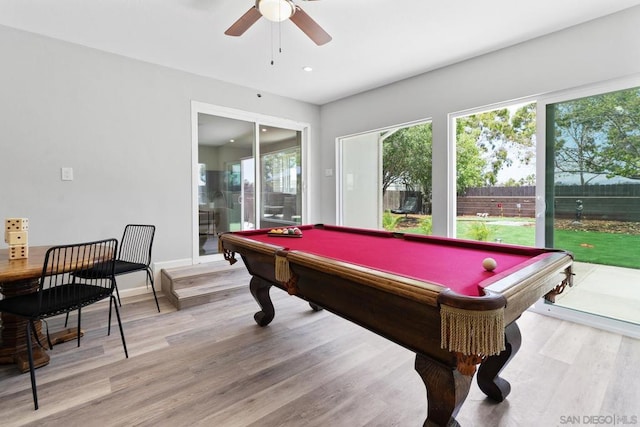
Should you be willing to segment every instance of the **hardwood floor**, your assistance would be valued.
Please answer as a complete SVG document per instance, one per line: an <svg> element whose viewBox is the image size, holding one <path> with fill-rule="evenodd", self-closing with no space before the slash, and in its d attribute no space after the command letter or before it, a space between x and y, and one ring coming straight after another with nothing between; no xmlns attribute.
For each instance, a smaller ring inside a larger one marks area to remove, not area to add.
<svg viewBox="0 0 640 427"><path fill-rule="evenodd" d="M87 332L79 349L74 341L58 345L50 352L51 364L36 371L41 409L34 411L28 374L21 374L12 366L0 366L0 424L4 426L315 426L421 426L426 416L426 393L418 374L413 370L414 354L326 311L313 312L305 302L274 288L271 292L277 315L269 327L261 328L252 321L257 306L248 292L233 292L207 304L177 311L161 297L161 313L157 313L152 295L123 298L122 314L130 358L125 359L117 329L106 337L107 306L96 306L83 312L83 328ZM546 426L587 424L584 416L615 416L640 424L640 341L528 312L518 321L523 335L522 349L502 374L512 383L512 392L505 402L498 405L487 400L475 383L457 418L463 426ZM49 320L50 330L58 330L63 319Z"/></svg>

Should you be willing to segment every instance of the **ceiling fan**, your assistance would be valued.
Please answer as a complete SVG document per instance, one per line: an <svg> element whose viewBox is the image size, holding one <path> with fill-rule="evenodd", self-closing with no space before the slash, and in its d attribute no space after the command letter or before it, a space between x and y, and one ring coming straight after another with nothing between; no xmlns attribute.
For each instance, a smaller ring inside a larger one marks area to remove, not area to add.
<svg viewBox="0 0 640 427"><path fill-rule="evenodd" d="M256 0L256 3L230 27L224 33L230 36L240 36L250 28L260 17L264 17L269 20L275 22L279 22L289 19L305 33L312 41L318 45L323 45L332 40L332 37L323 29L305 12L291 0Z"/></svg>

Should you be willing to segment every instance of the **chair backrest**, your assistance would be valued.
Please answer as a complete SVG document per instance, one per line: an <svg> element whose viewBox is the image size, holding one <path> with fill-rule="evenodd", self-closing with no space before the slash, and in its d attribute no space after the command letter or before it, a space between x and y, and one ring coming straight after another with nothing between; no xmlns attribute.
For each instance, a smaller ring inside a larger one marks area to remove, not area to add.
<svg viewBox="0 0 640 427"><path fill-rule="evenodd" d="M141 264L150 265L153 241L155 232L155 225L130 224L125 227L122 239L120 243L120 251L118 255L117 260Z"/></svg>
<svg viewBox="0 0 640 427"><path fill-rule="evenodd" d="M408 211L412 211L416 209L417 201L417 197L411 196L406 199L406 200L402 209Z"/></svg>
<svg viewBox="0 0 640 427"><path fill-rule="evenodd" d="M118 243L116 239L107 239L96 241L76 244L55 246L48 249L46 253L38 293L38 316L47 317L68 312L108 297L112 292L115 286L114 271L115 256L117 252Z"/></svg>

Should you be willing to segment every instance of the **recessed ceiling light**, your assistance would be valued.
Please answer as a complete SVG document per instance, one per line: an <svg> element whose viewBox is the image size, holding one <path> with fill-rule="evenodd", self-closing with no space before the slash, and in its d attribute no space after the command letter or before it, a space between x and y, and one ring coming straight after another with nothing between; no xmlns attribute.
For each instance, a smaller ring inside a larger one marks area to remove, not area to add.
<svg viewBox="0 0 640 427"><path fill-rule="evenodd" d="M231 144L232 143L236 141L234 139L230 139Z"/></svg>
<svg viewBox="0 0 640 427"><path fill-rule="evenodd" d="M309 72L313 71L313 68L310 66L304 66L302 69L307 72Z"/></svg>
<svg viewBox="0 0 640 427"><path fill-rule="evenodd" d="M268 130L265 128L260 129L263 131L261 132L265 132Z"/></svg>

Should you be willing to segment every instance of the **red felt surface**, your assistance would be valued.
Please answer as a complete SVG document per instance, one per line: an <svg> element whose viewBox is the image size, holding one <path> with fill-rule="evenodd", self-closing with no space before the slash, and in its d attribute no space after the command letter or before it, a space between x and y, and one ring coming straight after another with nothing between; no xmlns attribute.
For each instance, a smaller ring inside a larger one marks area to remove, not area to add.
<svg viewBox="0 0 640 427"><path fill-rule="evenodd" d="M447 287L463 295L476 296L481 295L481 289L511 270L530 264L531 260L543 252L535 248L515 247L450 239L415 236L407 236L403 239L394 237L392 233L381 231L359 230L328 226L324 229L309 227L302 227L304 237L293 239L280 238L266 235L267 230L238 233L250 239L293 250L300 251L407 277L425 281ZM495 258L498 267L491 273L482 268L482 261L488 257Z"/></svg>

